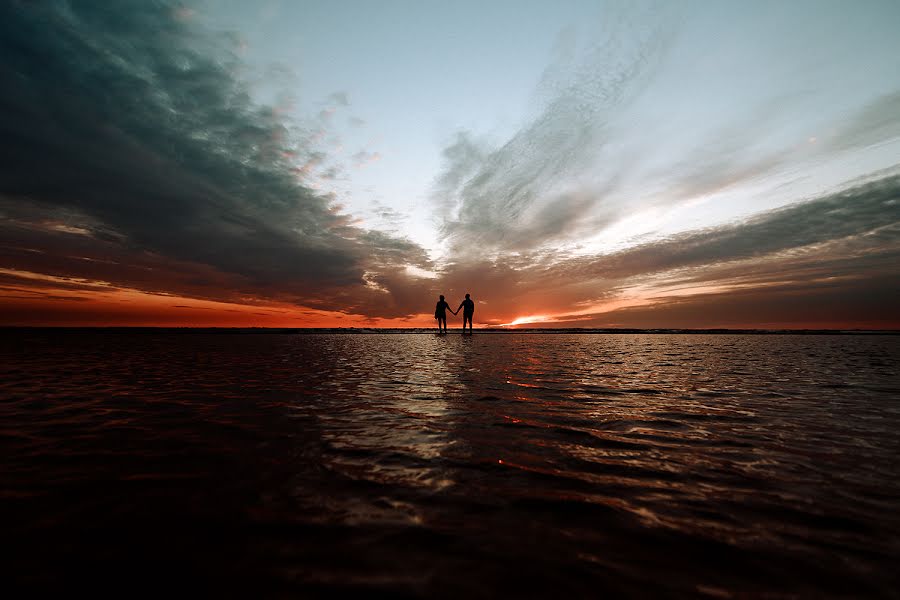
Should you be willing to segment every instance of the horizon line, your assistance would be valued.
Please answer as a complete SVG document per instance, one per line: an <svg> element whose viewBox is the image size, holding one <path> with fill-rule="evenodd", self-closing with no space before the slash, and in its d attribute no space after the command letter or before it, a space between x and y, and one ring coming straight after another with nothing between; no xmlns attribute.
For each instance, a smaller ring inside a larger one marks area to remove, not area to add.
<svg viewBox="0 0 900 600"><path fill-rule="evenodd" d="M0 325L0 332L18 330L75 331L93 330L98 331L157 331L237 333L241 332L274 333L407 333L438 334L434 327L278 327L244 326L233 327L221 326L90 325ZM900 328L861 329L857 328L726 328L721 327L705 328L685 328L671 327L649 328L609 327L573 327L567 328L543 327L530 327L514 328L494 326L479 328L479 332L487 334L542 333L626 334L637 333L684 334L886 334L900 335ZM452 329L449 333L458 332L462 336L462 330Z"/></svg>

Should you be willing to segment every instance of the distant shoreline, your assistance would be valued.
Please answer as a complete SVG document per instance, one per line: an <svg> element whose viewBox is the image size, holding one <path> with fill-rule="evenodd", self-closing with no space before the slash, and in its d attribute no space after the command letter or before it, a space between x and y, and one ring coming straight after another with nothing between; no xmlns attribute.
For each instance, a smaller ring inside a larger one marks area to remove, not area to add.
<svg viewBox="0 0 900 600"><path fill-rule="evenodd" d="M1 326L0 333L28 332L79 333L139 333L154 334L167 333L190 334L377 334L426 334L437 335L435 328L278 328L256 327L140 327L104 326L82 327L38 326ZM698 329L663 328L655 329L621 328L482 328L477 330L478 334L497 334L501 335L520 334L666 334L730 335L900 335L900 329L876 330L852 329ZM451 329L447 335L463 335L459 329Z"/></svg>

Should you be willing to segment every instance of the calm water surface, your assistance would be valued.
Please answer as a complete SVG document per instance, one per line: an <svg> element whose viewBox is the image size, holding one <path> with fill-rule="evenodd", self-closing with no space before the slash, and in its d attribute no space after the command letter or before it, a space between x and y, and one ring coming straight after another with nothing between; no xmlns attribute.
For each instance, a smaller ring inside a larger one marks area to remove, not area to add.
<svg viewBox="0 0 900 600"><path fill-rule="evenodd" d="M490 596L898 597L900 541L900 336L582 335L308 335L64 333L7 331L0 339L0 525L11 556L3 564L15 581L36 591L88 589L105 592L205 592L243 596L331 595L340 591L391 596Z"/></svg>

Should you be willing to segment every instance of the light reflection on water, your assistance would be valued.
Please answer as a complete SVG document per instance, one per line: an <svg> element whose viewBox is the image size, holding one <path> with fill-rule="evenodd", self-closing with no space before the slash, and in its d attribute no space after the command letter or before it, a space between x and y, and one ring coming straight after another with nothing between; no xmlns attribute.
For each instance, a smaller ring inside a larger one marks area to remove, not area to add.
<svg viewBox="0 0 900 600"><path fill-rule="evenodd" d="M131 553L186 570L200 588L260 589L274 593L369 588L396 593L647 594L713 594L892 595L900 532L898 468L900 445L900 337L890 336L589 335L298 335L70 334L16 332L3 337L2 439L8 459L1 473L5 521L24 548L14 566L35 581L63 581L103 559L123 572L141 574L141 561L125 560ZM119 539L122 531L140 542L138 548ZM83 540L84 530L106 532Z"/></svg>

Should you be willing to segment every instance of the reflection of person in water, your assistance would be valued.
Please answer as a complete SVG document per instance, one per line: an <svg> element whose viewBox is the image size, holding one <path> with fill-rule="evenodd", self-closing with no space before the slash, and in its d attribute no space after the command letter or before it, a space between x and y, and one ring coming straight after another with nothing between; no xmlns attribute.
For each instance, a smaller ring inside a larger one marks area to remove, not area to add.
<svg viewBox="0 0 900 600"><path fill-rule="evenodd" d="M435 317L438 321L439 333L447 333L446 311L449 310L453 311L445 300L443 295L440 295L435 310Z"/></svg>
<svg viewBox="0 0 900 600"><path fill-rule="evenodd" d="M466 323L468 321L470 333L473 333L473 325L474 303L470 298L470 294L465 294L465 298L454 313L455 316L461 308L463 311L463 333L465 333Z"/></svg>

